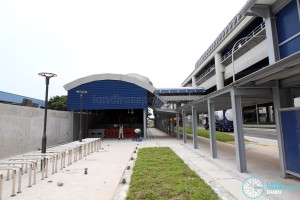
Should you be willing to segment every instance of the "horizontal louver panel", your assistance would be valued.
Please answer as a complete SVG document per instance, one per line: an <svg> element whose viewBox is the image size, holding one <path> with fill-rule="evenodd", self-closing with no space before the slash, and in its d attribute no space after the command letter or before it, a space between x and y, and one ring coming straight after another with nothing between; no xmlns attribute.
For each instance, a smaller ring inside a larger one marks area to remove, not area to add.
<svg viewBox="0 0 300 200"><path fill-rule="evenodd" d="M117 109L132 109L147 108L147 90L144 89L134 84L122 81L110 80L103 80L101 81L96 81L83 84L72 89L68 91L68 110L80 110L80 95L76 92L79 90L84 90L88 92L83 95L82 104L82 110L94 110Z"/></svg>

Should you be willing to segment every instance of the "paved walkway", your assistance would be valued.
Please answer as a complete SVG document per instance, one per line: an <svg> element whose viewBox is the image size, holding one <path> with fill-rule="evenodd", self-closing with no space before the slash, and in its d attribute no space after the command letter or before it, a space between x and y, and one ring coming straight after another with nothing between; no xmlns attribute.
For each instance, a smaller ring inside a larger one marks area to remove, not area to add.
<svg viewBox="0 0 300 200"><path fill-rule="evenodd" d="M27 180L26 173L23 177L22 193L14 197L10 197L11 187L4 180L4 185L3 200L13 199L16 200L46 200L50 199L79 200L83 199L88 200L96 200L123 199L126 195L131 170L127 170L128 165L132 170L133 162L130 157L135 158L136 154L133 152L138 148L156 146L167 146L174 150L184 161L188 166L194 170L224 199L247 199L242 190L242 185L245 179L251 176L256 176L262 179L265 184L275 182L290 186L300 186L300 181L293 179L282 179L279 175L279 167L278 150L274 147L260 144L256 142L247 142L246 147L248 173L239 174L236 170L234 144L217 143L218 151L218 159L211 159L209 149L209 140L201 138L199 140L199 149L195 150L192 146L192 141L190 138L187 144L183 144L181 140L175 139L156 129L149 129L154 136L154 140L147 139L141 142L132 141L129 139L119 141L115 139L105 139L102 143L102 149L89 155L55 174L51 175L45 180L40 180L39 174L37 184L30 188L26 186ZM265 190L263 195L258 199L299 199L300 193L300 189L294 191L284 190L280 195L268 194ZM88 174L84 175L84 168L88 168ZM57 185L58 181L64 184L60 187ZM126 184L121 183L124 177Z"/></svg>

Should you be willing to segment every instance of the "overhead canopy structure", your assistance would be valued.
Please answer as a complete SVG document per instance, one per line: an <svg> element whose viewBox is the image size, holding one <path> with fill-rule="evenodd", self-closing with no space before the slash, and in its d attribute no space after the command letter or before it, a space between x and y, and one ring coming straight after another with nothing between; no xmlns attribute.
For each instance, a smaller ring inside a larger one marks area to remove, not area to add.
<svg viewBox="0 0 300 200"><path fill-rule="evenodd" d="M205 93L205 89L200 87L180 87L176 88L157 88L154 93L161 95L181 95L198 94L203 94Z"/></svg>
<svg viewBox="0 0 300 200"><path fill-rule="evenodd" d="M162 102L166 103L164 104L171 103L185 103L198 99L203 95L207 93L206 92L204 88L200 87L180 87L176 88L157 88L154 92L154 94L160 98ZM158 106L154 106L154 108L161 108Z"/></svg>
<svg viewBox="0 0 300 200"><path fill-rule="evenodd" d="M106 136L117 137L115 133L118 132L115 128L123 124L125 133L129 132L130 134L132 128L139 128L146 132L148 107L155 108L164 108L164 105L171 102L189 101L199 97L199 95L205 93L204 88L179 88L157 89L153 87L152 83L148 78L138 74L128 74L124 75L120 74L96 74L77 79L65 85L64 88L68 91L67 110L78 111L82 110L90 115L87 115L89 124L86 124L88 130L97 130L101 132L100 130L104 130Z"/></svg>
<svg viewBox="0 0 300 200"><path fill-rule="evenodd" d="M82 109L87 110L110 109L139 109L148 107L148 102L149 98L155 89L152 84L148 78L137 74L129 74L125 75L119 74L97 74L80 78L69 83L63 87L68 91L68 103L67 110L79 110L80 108L79 95L76 91L83 90L88 92L84 96L82 104Z"/></svg>

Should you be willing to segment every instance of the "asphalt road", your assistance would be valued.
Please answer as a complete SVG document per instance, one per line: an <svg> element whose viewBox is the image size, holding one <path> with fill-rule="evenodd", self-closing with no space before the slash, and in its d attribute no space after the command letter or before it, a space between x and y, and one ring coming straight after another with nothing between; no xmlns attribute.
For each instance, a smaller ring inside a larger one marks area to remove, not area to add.
<svg viewBox="0 0 300 200"><path fill-rule="evenodd" d="M252 137L263 138L268 139L277 140L277 134L275 128L274 130L272 129L267 129L251 128L244 128L244 136L248 136ZM229 134L233 134L233 132L229 132Z"/></svg>
<svg viewBox="0 0 300 200"><path fill-rule="evenodd" d="M258 128L244 128L244 136L248 136L252 137L263 138L268 139L277 140L277 136L276 129L272 129ZM204 129L203 126L198 126L198 129ZM233 135L233 132L226 132L228 133L232 135Z"/></svg>

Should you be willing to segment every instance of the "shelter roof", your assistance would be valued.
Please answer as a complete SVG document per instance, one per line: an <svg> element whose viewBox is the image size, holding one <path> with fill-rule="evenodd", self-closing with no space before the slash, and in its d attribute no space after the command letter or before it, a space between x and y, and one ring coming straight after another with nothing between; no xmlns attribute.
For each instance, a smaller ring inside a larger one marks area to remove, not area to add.
<svg viewBox="0 0 300 200"><path fill-rule="evenodd" d="M122 81L134 84L138 86L147 90L152 93L156 90L155 89L152 85L151 81L148 78L138 74L127 74L127 75L108 73L104 73L106 74L96 74L80 78L73 81L65 85L64 86L65 90L69 91L70 90L80 85L91 82L95 81L108 80L115 80Z"/></svg>

